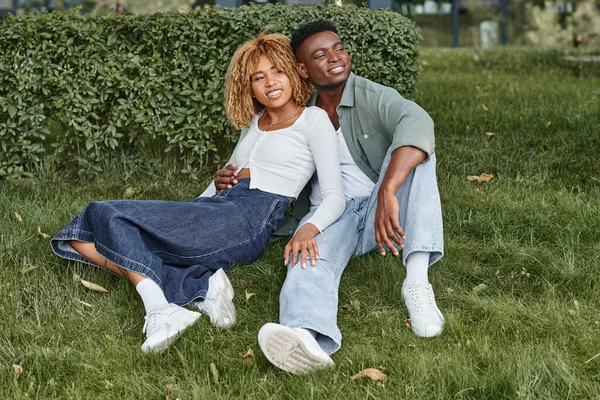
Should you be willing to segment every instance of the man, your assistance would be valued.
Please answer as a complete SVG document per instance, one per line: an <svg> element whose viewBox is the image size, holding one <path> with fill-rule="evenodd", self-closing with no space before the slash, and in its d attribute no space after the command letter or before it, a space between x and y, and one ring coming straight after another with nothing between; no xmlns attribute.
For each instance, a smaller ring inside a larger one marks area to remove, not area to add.
<svg viewBox="0 0 600 400"><path fill-rule="evenodd" d="M406 305L413 332L419 336L428 337L439 335L443 329L444 319L435 302L432 288L428 281L428 267L443 256L443 239L441 209L435 171L433 122L426 112L413 102L404 99L395 90L351 74L351 61L334 25L327 21L314 21L300 27L292 36L291 45L296 55L298 72L313 83L316 93L308 104L319 106L327 112L338 134L344 188L347 201L345 212L339 220L316 236L319 256L310 260L311 267L306 268L307 253L298 256L298 244L290 241L285 250L288 271L280 297L280 324L268 323L261 328L258 337L260 346L267 358L278 367L291 373L304 373L334 364L329 356L341 347L341 334L337 326L338 287L341 275L350 258L378 249L383 256L389 252L398 257L401 249L407 275L402 287L402 296ZM237 182L234 170L228 167L217 173L215 180L217 189L226 189ZM300 227L322 200L316 175L312 180L310 197L311 211L300 221ZM302 198L298 198L296 207L301 208Z"/></svg>

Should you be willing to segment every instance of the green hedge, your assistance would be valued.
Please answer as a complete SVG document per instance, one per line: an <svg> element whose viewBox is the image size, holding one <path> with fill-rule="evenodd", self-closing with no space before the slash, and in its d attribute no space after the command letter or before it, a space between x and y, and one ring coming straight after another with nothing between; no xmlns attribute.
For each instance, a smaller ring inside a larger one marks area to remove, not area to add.
<svg viewBox="0 0 600 400"><path fill-rule="evenodd" d="M0 20L0 177L33 176L47 161L62 168L75 169L82 175L97 173L115 159L148 164L147 156L165 150L177 156L184 172L195 178L205 165L222 162L238 134L227 121L223 109L224 74L231 56L237 47L266 28L290 35L300 24L316 19L329 19L335 23L352 56L355 72L395 88L408 97L414 93L419 70L418 55L419 30L414 23L393 12L351 7L299 7L279 5L266 5L224 9L213 7L183 14L117 15L80 15L71 13L30 14Z"/></svg>

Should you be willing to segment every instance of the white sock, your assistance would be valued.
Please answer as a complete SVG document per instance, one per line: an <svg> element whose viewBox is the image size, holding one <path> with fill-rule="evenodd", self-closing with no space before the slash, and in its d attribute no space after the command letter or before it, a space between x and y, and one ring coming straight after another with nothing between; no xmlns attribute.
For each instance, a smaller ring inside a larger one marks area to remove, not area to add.
<svg viewBox="0 0 600 400"><path fill-rule="evenodd" d="M403 286L409 286L414 284L419 281L429 284L428 277L428 273L430 254L429 252L412 252L407 258L406 273L406 277Z"/></svg>
<svg viewBox="0 0 600 400"><path fill-rule="evenodd" d="M146 278L141 281L136 285L136 289L140 296L143 302L145 309L147 315L153 310L163 307L169 304L165 297L164 293L157 283L150 279Z"/></svg>

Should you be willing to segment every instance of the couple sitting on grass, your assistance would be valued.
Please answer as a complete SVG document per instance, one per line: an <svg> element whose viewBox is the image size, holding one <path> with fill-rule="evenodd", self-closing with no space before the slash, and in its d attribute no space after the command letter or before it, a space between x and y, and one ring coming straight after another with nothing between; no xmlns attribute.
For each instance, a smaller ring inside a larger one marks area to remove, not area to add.
<svg viewBox="0 0 600 400"><path fill-rule="evenodd" d="M340 348L342 336L337 326L338 285L349 258L377 250L384 256L390 251L408 271L401 291L415 335L428 337L440 334L445 323L428 280L428 267L443 256L442 216L435 172L433 121L422 108L400 96L397 91L352 74L350 58L333 24L327 21L315 21L301 26L290 39L280 34L262 34L238 48L231 62L226 77L226 112L233 125L242 132L227 166L217 172L213 184L198 198L185 202L161 201L119 201L91 202L52 239L52 248L59 256L102 267L133 282L146 310L142 351L157 353L165 349L204 312L215 326L230 328L236 321L233 289L225 272L234 266L252 263L265 251L266 245L291 202L296 202L292 215L302 219L283 253L287 275L280 295L280 323L266 323L258 333L258 342L265 356L276 366L291 373L305 373L335 364L329 356ZM297 210L304 208L309 213L299 217Z"/></svg>

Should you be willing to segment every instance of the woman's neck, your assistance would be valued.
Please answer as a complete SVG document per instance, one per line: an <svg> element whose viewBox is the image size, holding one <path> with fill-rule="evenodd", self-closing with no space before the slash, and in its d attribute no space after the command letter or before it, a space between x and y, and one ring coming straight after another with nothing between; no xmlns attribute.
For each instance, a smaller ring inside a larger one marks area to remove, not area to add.
<svg viewBox="0 0 600 400"><path fill-rule="evenodd" d="M303 107L293 102L291 102L285 106L276 109L266 108L264 113L261 116L258 122L258 128L264 131L269 131L283 129L288 127L295 123L295 122L303 112Z"/></svg>
<svg viewBox="0 0 600 400"><path fill-rule="evenodd" d="M294 102L288 102L287 104L281 107L277 108L265 108L265 112L264 112L267 124L274 125L284 122L285 118L290 119L299 111L300 106Z"/></svg>

